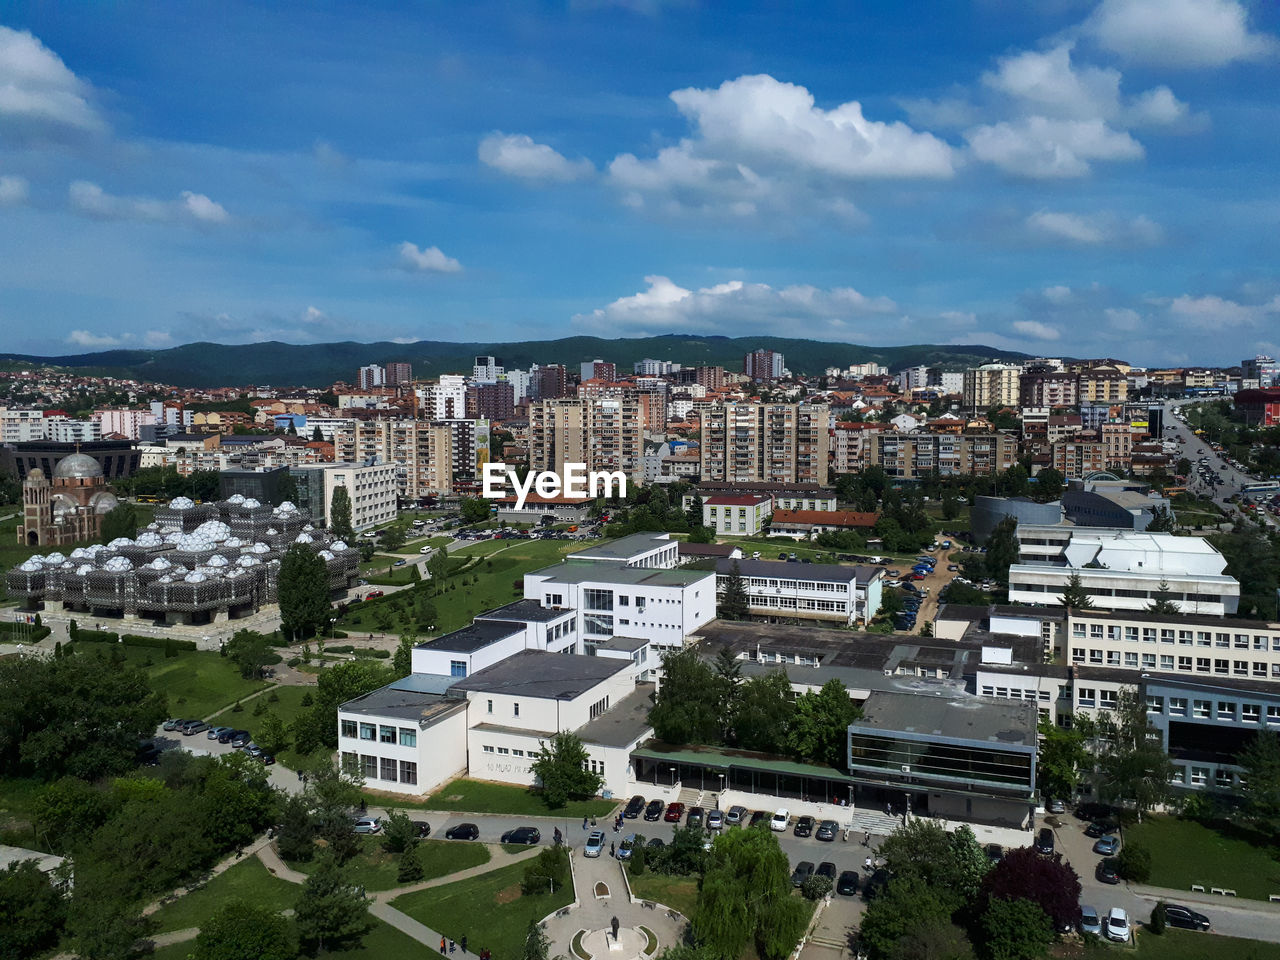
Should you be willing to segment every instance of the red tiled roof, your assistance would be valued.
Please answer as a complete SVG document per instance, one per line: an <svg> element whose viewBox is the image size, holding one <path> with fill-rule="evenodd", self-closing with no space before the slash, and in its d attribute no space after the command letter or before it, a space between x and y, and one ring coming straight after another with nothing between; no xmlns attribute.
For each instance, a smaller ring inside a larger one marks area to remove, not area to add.
<svg viewBox="0 0 1280 960"><path fill-rule="evenodd" d="M874 526L879 516L873 512L861 512L845 510L829 511L799 510L776 510L773 516L773 526L792 524L819 524L831 526L870 528Z"/></svg>

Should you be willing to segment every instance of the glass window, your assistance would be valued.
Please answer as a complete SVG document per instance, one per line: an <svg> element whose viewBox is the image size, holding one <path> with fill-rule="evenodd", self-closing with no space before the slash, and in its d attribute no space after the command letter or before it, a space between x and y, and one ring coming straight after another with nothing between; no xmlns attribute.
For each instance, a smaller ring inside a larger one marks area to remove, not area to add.
<svg viewBox="0 0 1280 960"><path fill-rule="evenodd" d="M1191 769L1191 781L1192 785L1205 785L1208 778L1209 768L1200 766L1193 766Z"/></svg>
<svg viewBox="0 0 1280 960"><path fill-rule="evenodd" d="M1223 768L1217 768L1215 772L1215 783L1218 787L1229 788L1232 784L1232 775L1230 770Z"/></svg>
<svg viewBox="0 0 1280 960"><path fill-rule="evenodd" d="M1187 698L1171 697L1169 702L1170 704L1170 712L1172 715L1185 716L1187 712Z"/></svg>
<svg viewBox="0 0 1280 960"><path fill-rule="evenodd" d="M381 772L381 779L393 782L397 781L397 760L390 758L381 758L380 762Z"/></svg>
<svg viewBox="0 0 1280 960"><path fill-rule="evenodd" d="M1217 704L1217 714L1219 719L1233 720L1235 717L1235 702L1219 701Z"/></svg>
<svg viewBox="0 0 1280 960"><path fill-rule="evenodd" d="M1086 706L1093 707L1096 703L1096 690L1093 688L1080 688L1078 691L1078 701L1080 706Z"/></svg>
<svg viewBox="0 0 1280 960"><path fill-rule="evenodd" d="M368 755L361 755L360 759L361 769L361 774L366 780L371 779L376 779L378 770L377 757Z"/></svg>
<svg viewBox="0 0 1280 960"><path fill-rule="evenodd" d="M360 723L360 740L372 741L376 740L376 725L367 723Z"/></svg>
<svg viewBox="0 0 1280 960"><path fill-rule="evenodd" d="M451 660L450 665L450 673L451 677L467 677L467 666L466 661L460 660Z"/></svg>
<svg viewBox="0 0 1280 960"><path fill-rule="evenodd" d="M397 727L384 725L380 727L380 742L388 744L395 744L397 737Z"/></svg>
<svg viewBox="0 0 1280 960"><path fill-rule="evenodd" d="M1258 723L1261 718L1261 705L1257 704L1246 704L1242 704L1241 713L1241 719L1245 722Z"/></svg>
<svg viewBox="0 0 1280 960"><path fill-rule="evenodd" d="M407 747L416 747L416 742L417 730L412 728L399 728L399 745Z"/></svg>
<svg viewBox="0 0 1280 960"><path fill-rule="evenodd" d="M1147 695L1147 706L1148 712L1162 713L1164 708L1164 697L1152 695Z"/></svg>
<svg viewBox="0 0 1280 960"><path fill-rule="evenodd" d="M400 782L415 785L417 784L417 763L408 761L400 761Z"/></svg>
<svg viewBox="0 0 1280 960"><path fill-rule="evenodd" d="M1192 704L1193 710L1192 715L1197 718L1202 718L1206 719L1210 717L1210 701L1195 699Z"/></svg>
<svg viewBox="0 0 1280 960"><path fill-rule="evenodd" d="M1117 705L1117 691L1104 689L1100 691L1099 706L1103 709L1115 709Z"/></svg>
<svg viewBox="0 0 1280 960"><path fill-rule="evenodd" d="M340 723L341 737L354 739L358 736L357 727L357 721L343 719Z"/></svg>
<svg viewBox="0 0 1280 960"><path fill-rule="evenodd" d="M341 752L341 766L344 772L354 774L359 771L359 757L357 753L353 752Z"/></svg>

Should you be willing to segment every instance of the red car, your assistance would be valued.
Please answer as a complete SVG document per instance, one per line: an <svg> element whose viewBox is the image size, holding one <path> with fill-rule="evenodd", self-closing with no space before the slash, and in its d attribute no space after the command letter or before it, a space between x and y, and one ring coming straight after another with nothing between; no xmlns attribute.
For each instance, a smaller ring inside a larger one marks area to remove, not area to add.
<svg viewBox="0 0 1280 960"><path fill-rule="evenodd" d="M375 590L368 593L365 597L365 599L372 599L382 597L385 595L383 590Z"/></svg>
<svg viewBox="0 0 1280 960"><path fill-rule="evenodd" d="M672 802L667 808L664 818L666 822L678 823L682 820L685 808L684 803Z"/></svg>
<svg viewBox="0 0 1280 960"><path fill-rule="evenodd" d="M906 579L913 581L917 581L921 580L926 579L926 575L919 573L911 573Z"/></svg>

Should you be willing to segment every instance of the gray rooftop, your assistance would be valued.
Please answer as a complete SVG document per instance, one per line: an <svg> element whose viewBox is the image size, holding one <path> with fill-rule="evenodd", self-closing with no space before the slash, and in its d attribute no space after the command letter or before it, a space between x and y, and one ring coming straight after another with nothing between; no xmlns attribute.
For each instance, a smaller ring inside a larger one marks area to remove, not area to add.
<svg viewBox="0 0 1280 960"><path fill-rule="evenodd" d="M1037 739L1038 711L1034 703L972 696L926 696L896 692L874 691L863 704L863 717L852 726L920 735L974 741L986 741L1003 746L1035 747Z"/></svg>
<svg viewBox="0 0 1280 960"><path fill-rule="evenodd" d="M648 719L656 686L651 683L637 684L636 690L600 716L592 720L577 732L584 742L610 747L628 747L651 734L652 729Z"/></svg>
<svg viewBox="0 0 1280 960"><path fill-rule="evenodd" d="M742 576L749 577L806 581L847 583L854 580L860 583L867 583L875 576L883 573L882 568L862 566L831 564L806 564L794 561L738 559L717 559L716 568L718 574L729 574L734 564L738 564Z"/></svg>
<svg viewBox="0 0 1280 960"><path fill-rule="evenodd" d="M621 562L602 562L568 559L559 564L534 571L534 575L550 578L553 582L570 583L596 582L619 585L665 587L686 587L712 576L711 572L686 569L670 569L630 567Z"/></svg>
<svg viewBox="0 0 1280 960"><path fill-rule="evenodd" d="M339 712L374 717L383 717L415 722L420 727L426 727L461 709L465 709L465 703L434 693L424 693L407 687L398 681L342 704L339 708Z"/></svg>
<svg viewBox="0 0 1280 960"><path fill-rule="evenodd" d="M458 681L450 690L455 696L464 691L489 692L543 699L570 700L629 667L631 662L622 659L553 653L536 650L523 650L507 658Z"/></svg>
<svg viewBox="0 0 1280 960"><path fill-rule="evenodd" d="M595 643L596 649L617 650L629 652L634 652L649 644L649 640L644 638L615 635L604 641Z"/></svg>
<svg viewBox="0 0 1280 960"><path fill-rule="evenodd" d="M495 620L477 619L472 624L442 636L417 644L417 648L462 653L472 653L483 648L522 631L524 627L499 619Z"/></svg>
<svg viewBox="0 0 1280 960"><path fill-rule="evenodd" d="M478 615L474 619L479 620L520 622L547 622L573 615L574 611L564 608L543 607L537 600L521 599Z"/></svg>
<svg viewBox="0 0 1280 960"><path fill-rule="evenodd" d="M599 560L627 560L638 554L648 552L663 546L671 546L672 542L667 533L637 533L591 546L572 555L576 558Z"/></svg>

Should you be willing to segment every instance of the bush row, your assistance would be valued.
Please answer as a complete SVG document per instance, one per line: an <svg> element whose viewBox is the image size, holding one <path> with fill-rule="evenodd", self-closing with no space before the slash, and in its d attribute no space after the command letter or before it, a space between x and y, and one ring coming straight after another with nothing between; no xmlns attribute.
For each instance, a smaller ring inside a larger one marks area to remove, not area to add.
<svg viewBox="0 0 1280 960"><path fill-rule="evenodd" d="M32 642L37 642L49 636L52 630L47 626L8 622L0 622L0 633L21 633L29 630L28 636Z"/></svg>
<svg viewBox="0 0 1280 960"><path fill-rule="evenodd" d="M166 650L164 649L194 651L198 649L195 641L164 637L154 637L94 630L80 628L75 631L72 639L78 642L123 643L130 646Z"/></svg>

